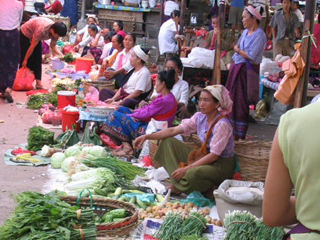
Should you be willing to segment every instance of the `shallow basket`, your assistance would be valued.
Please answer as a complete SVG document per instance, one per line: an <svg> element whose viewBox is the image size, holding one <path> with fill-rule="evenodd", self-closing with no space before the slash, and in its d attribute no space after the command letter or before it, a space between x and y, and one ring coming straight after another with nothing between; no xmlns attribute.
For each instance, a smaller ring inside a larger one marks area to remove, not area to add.
<svg viewBox="0 0 320 240"><path fill-rule="evenodd" d="M94 211L98 216L102 216L108 211L122 208L126 210L130 215L122 220L114 223L106 223L95 226L97 227L97 237L108 239L107 236L127 236L136 225L138 221L138 212L137 208L133 205L129 203L119 201L111 199L96 198L82 197L80 199L80 204L78 204L78 197L72 196L61 196L60 199L72 205L77 205L80 207L92 207Z"/></svg>
<svg viewBox="0 0 320 240"><path fill-rule="evenodd" d="M106 89L115 90L115 87L113 82L98 81L94 81L92 82L85 82L83 86L83 90L84 94L88 93L90 85L91 86L92 86L99 90L99 93L102 89Z"/></svg>
<svg viewBox="0 0 320 240"><path fill-rule="evenodd" d="M155 140L149 140L149 155L151 159L152 165L156 168L157 168L161 167L160 163L153 159L154 156L157 150L159 145L160 145L161 141ZM189 146L194 149L197 149L201 147L201 143L197 135L193 134L186 136L182 135L183 141L183 142Z"/></svg>
<svg viewBox="0 0 320 240"><path fill-rule="evenodd" d="M236 141L235 144L234 150L236 154L238 163L240 168L241 179L244 181L260 181L265 182L266 175L268 167L269 162L269 158L272 144L272 142L255 141Z"/></svg>

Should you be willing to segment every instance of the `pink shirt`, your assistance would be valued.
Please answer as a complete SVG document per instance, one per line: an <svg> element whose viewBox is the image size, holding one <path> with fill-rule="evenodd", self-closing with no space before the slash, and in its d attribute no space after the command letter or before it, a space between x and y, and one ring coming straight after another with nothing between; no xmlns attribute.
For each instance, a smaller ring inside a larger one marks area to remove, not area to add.
<svg viewBox="0 0 320 240"><path fill-rule="evenodd" d="M51 38L49 34L50 27L54 24L54 22L48 18L42 17L38 17L28 21L21 26L21 31L25 36L31 40L34 38L38 41L47 40Z"/></svg>
<svg viewBox="0 0 320 240"><path fill-rule="evenodd" d="M218 156L220 156L222 153L227 147L228 143L231 144L230 142L230 138L232 138L233 130L231 126L225 120L224 122L221 118L216 124L213 128L213 135L210 141L210 153L212 153ZM197 127L197 118L201 117L203 118L202 114L203 113L197 112L189 119L183 119L180 125L184 131L184 135L189 135L193 133L197 133L202 143L204 142L204 137L206 133L207 129L206 125L206 121L203 121L204 125L200 127L201 131L198 131L199 127L198 125Z"/></svg>

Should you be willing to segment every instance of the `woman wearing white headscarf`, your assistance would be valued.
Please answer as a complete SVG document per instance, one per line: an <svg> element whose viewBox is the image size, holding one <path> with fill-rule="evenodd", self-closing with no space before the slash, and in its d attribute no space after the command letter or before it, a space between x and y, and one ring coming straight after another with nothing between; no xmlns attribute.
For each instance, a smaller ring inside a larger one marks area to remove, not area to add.
<svg viewBox="0 0 320 240"><path fill-rule="evenodd" d="M142 100L149 95L153 87L152 86L151 76L149 70L145 66L145 62L148 61L148 56L145 51L141 49L142 48L138 45L133 48L130 59L130 63L133 68L126 76L126 82L117 92L107 89L101 89L99 96L99 100L114 104L119 105L125 106L132 109Z"/></svg>
<svg viewBox="0 0 320 240"><path fill-rule="evenodd" d="M194 191L199 191L203 193L209 193L212 188L216 187L226 179L232 178L235 169L233 129L229 121L225 116L231 111L233 103L229 96L228 90L223 85L213 85L205 88L200 94L199 103L200 112L195 113L190 119L184 119L179 126L166 129L159 132L141 136L134 141L133 148L140 148L145 140L162 140L153 159L159 162L166 170L170 176L171 184L169 187L173 193L180 194L181 192L189 194ZM192 150L189 146L171 137L179 134L188 135L196 132L200 140L206 150L207 154L198 160L188 165L187 161L189 154Z"/></svg>

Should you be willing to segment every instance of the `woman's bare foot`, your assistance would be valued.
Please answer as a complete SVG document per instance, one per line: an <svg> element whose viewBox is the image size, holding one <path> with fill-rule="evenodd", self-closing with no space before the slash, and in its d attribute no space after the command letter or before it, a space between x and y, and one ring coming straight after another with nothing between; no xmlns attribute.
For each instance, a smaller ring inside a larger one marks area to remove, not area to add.
<svg viewBox="0 0 320 240"><path fill-rule="evenodd" d="M169 190L170 189L173 194L179 195L182 193L176 189L173 184L171 184L165 188L167 189L165 190Z"/></svg>

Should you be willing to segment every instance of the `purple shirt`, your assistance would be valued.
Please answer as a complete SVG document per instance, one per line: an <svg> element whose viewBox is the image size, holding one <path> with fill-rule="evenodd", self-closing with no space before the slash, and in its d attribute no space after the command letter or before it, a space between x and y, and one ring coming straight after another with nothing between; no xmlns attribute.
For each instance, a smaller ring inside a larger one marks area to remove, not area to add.
<svg viewBox="0 0 320 240"><path fill-rule="evenodd" d="M167 121L169 127L172 126L173 121L175 117L176 111L176 107L174 111L172 111L173 109L176 103L175 96L171 93L163 97L161 94L157 96L155 100L153 100L150 104L138 109L134 110L134 113L126 115L129 116L141 121L150 121L151 118L154 118L158 116L164 115L159 121ZM164 116L170 112L171 111L173 112L167 116Z"/></svg>

